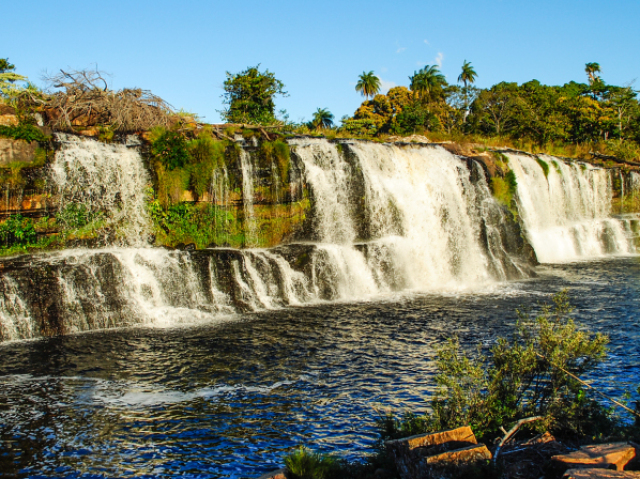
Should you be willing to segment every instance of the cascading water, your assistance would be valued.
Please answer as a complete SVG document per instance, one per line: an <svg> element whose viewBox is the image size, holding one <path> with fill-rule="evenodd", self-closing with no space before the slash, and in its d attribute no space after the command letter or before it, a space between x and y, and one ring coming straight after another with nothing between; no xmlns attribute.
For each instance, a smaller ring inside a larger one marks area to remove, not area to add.
<svg viewBox="0 0 640 479"><path fill-rule="evenodd" d="M91 214L106 214L108 222L118 227L121 242L128 245L140 245L145 243L149 225L145 201L145 191L150 182L149 176L136 149L120 145L112 145L64 134L57 134L57 139L61 146L50 168L50 180L58 192L60 213L64 214L71 207L80 208Z"/></svg>
<svg viewBox="0 0 640 479"><path fill-rule="evenodd" d="M633 241L626 232L624 221L611 216L611 203L613 197L611 171L583 163L568 163L558 158L542 155L539 159L548 165L547 173L534 157L522 154L507 153L510 167L517 177L517 205L529 240L540 262L547 263L563 262L635 253Z"/></svg>
<svg viewBox="0 0 640 479"><path fill-rule="evenodd" d="M241 151L239 160L241 187L246 246L256 244L258 232L254 204L257 188L275 187L274 201L297 201L309 193L311 208L291 243L268 249L215 248L198 251L171 251L145 246L149 225L145 207L145 190L150 180L135 149L61 135L59 149L49 177L57 188L62 212L71 205L84 205L89 212L98 213L121 235L119 246L95 250L80 249L44 255L26 265L18 262L4 269L0 283L0 339L17 339L130 325L169 326L202 321L211 322L230 314L326 301L361 300L399 291L443 291L484 287L498 281L529 276L531 253L512 214L492 197L485 166L478 161L458 157L437 146L400 146L349 140L294 139L289 142L292 152L289 189L281 188L278 169L257 170L251 147ZM541 261L557 261L633 251L623 226L626 220L611 217L612 180L609 171L544 157L550 165L548 179L533 157L510 154L510 165L518 177L518 207L529 238ZM213 171L210 201L228 211L232 207L230 173L224 168ZM640 176L628 175L626 196L637 194Z"/></svg>
<svg viewBox="0 0 640 479"><path fill-rule="evenodd" d="M313 277L328 277L336 279L329 288L332 298L356 298L400 289L421 290L456 289L476 286L508 278L505 263L512 263L501 244L496 244L496 235L486 231L494 226L487 208L500 212L500 208L490 195L484 172L479 172L477 181L473 184L467 163L441 148L410 148L354 141L334 144L321 140L292 140L296 155L302 159L315 202L314 216L317 239L321 242L315 255L318 265ZM486 246L481 243L481 228L490 240ZM510 273L519 269L512 266ZM330 270L323 274L322 268Z"/></svg>

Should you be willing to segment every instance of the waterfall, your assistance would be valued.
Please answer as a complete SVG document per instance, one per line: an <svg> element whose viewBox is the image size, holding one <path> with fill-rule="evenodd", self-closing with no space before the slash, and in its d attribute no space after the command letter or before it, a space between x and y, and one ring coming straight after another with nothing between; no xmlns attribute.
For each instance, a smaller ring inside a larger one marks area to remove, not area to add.
<svg viewBox="0 0 640 479"><path fill-rule="evenodd" d="M243 148L240 153L240 161L242 173L242 195L244 219L245 243L249 246L257 242L254 209L254 180L255 176L254 172L253 161L250 155Z"/></svg>
<svg viewBox="0 0 640 479"><path fill-rule="evenodd" d="M495 233L493 222L500 207L490 195L484 172L478 173L478 181L472 182L469 168L466 162L439 147L410 148L356 141L346 141L336 144L321 140L292 140L295 153L304 164L307 180L312 190L315 206L313 215L316 238L319 242L316 262L326 271L314 272L315 277L329 276L334 282L323 280L323 289L335 298L358 298L401 289L424 290L456 289L474 287L510 277L519 268L504 266L512 263ZM489 249L481 242L482 232L489 238ZM481 217L483 208L488 218Z"/></svg>
<svg viewBox="0 0 640 479"><path fill-rule="evenodd" d="M265 209L254 209L254 203L269 186L276 201L297 201L308 196L310 205L286 243L272 248L215 248L193 251L171 251L143 246L150 228L145 208L145 190L150 180L137 151L129 148L60 134L60 148L51 167L50 180L55 184L62 212L81 206L120 233L120 245L101 249L74 249L32 257L27 261L6 259L0 277L0 340L20 339L125 326L167 327L204 322L211 323L238 313L275 309L328 301L360 301L405 291L454 291L489 287L497 282L530 276L534 253L544 263L633 253L640 227L637 217L612 216L613 178L612 171L544 156L538 158L548 164L548 172L530 155L508 153L509 165L517 177L517 218L492 196L486 165L478 160L457 156L438 146L403 146L360 141L298 138L289 140L292 161L288 181L281 182L273 165L260 169L251 147L240 151L241 180L224 168L214 170L211 180L211 202L227 211L239 197L230 184L241 188L246 246L255 246ZM632 172L626 176L625 199L640 193L640 175ZM229 226L222 214L216 229L223 233Z"/></svg>
<svg viewBox="0 0 640 479"><path fill-rule="evenodd" d="M56 134L60 147L50 168L49 178L57 190L60 214L70 213L73 217L75 212L81 211L93 215L106 215L106 221L117 227L122 243L129 245L145 244L149 226L145 200L146 188L150 183L149 176L136 149L120 145L105 144L91 139L83 139L70 135Z"/></svg>
<svg viewBox="0 0 640 479"><path fill-rule="evenodd" d="M517 204L527 236L540 262L551 263L597 258L613 255L622 255L635 253L633 242L625 230L625 222L611 216L611 203L613 196L611 171L580 162L566 162L558 158L541 155L540 160L548 164L548 175L535 158L524 154L507 153L510 167L517 177Z"/></svg>

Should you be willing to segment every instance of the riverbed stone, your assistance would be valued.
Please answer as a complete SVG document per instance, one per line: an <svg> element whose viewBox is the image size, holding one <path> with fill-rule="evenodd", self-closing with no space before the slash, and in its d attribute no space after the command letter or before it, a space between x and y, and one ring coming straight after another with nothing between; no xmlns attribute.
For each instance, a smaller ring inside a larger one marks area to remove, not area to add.
<svg viewBox="0 0 640 479"><path fill-rule="evenodd" d="M471 464L479 461L491 459L491 454L485 445L477 443L476 437L469 426L435 433L417 435L385 442L385 447L395 462L401 479L417 479L431 477L432 469L465 464Z"/></svg>
<svg viewBox="0 0 640 479"><path fill-rule="evenodd" d="M571 469L565 472L563 479L640 479L640 472L628 471L620 471L596 468L581 468L577 469Z"/></svg>
<svg viewBox="0 0 640 479"><path fill-rule="evenodd" d="M636 457L636 451L634 447L628 443L624 442L616 443L583 446L579 450L566 454L553 456L552 461L559 465L574 468L598 468L609 469L614 468L621 472L627 464Z"/></svg>

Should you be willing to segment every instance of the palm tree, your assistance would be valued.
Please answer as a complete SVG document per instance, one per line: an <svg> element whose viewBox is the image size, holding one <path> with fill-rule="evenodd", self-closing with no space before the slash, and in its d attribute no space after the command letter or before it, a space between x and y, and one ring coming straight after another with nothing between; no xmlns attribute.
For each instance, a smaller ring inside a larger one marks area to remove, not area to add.
<svg viewBox="0 0 640 479"><path fill-rule="evenodd" d="M323 108L318 108L316 112L314 113L312 121L310 122L311 126L317 129L322 129L329 128L333 126L334 115L327 109Z"/></svg>
<svg viewBox="0 0 640 479"><path fill-rule="evenodd" d="M443 74L441 73L436 65L427 65L422 69L416 72L415 71L413 76L409 77L411 90L418 93L419 95L429 97L434 90L445 85L446 85L446 80Z"/></svg>
<svg viewBox="0 0 640 479"><path fill-rule="evenodd" d="M477 76L477 74L471 65L471 63L465 60L462 67L462 71L458 78L458 82L463 82L465 90L468 83L474 83Z"/></svg>
<svg viewBox="0 0 640 479"><path fill-rule="evenodd" d="M590 62L592 63L586 63L585 66L585 71L587 74L589 79L589 83L592 84L598 80L600 79L598 73L600 73L601 69L599 64L595 62Z"/></svg>
<svg viewBox="0 0 640 479"><path fill-rule="evenodd" d="M373 71L364 72L359 76L359 80L356 85L355 89L362 94L365 98L374 97L380 90L380 79L375 75Z"/></svg>

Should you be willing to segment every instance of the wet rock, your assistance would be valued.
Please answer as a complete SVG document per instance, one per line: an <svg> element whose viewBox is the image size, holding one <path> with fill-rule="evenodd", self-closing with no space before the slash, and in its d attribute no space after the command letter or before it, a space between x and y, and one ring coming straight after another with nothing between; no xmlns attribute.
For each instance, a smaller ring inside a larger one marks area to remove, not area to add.
<svg viewBox="0 0 640 479"><path fill-rule="evenodd" d="M552 456L552 460L559 466L564 466L574 468L598 468L609 469L614 468L621 472L627 464L636 457L636 451L633 446L625 442L617 443L583 446L577 451L568 454Z"/></svg>
<svg viewBox="0 0 640 479"><path fill-rule="evenodd" d="M21 140L15 140L3 138L0 138L0 166L7 166L11 163L23 163L27 165L33 162L37 145L36 141L31 143Z"/></svg>

